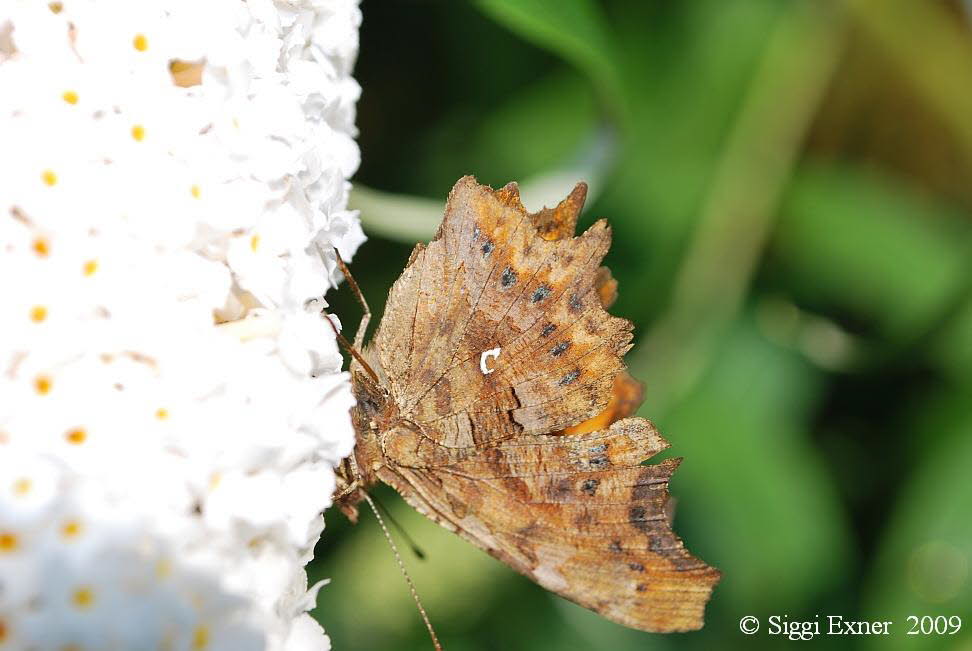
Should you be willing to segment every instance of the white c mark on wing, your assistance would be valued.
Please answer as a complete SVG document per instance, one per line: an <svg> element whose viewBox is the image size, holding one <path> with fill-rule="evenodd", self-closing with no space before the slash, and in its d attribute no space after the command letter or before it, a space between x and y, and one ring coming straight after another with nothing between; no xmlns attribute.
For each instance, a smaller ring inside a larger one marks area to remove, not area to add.
<svg viewBox="0 0 972 651"><path fill-rule="evenodd" d="M494 359L498 358L501 352L500 346L492 349L484 351L481 355L480 362L480 369L483 374L487 375L495 370L495 368L488 368L486 364L487 359L491 357Z"/></svg>

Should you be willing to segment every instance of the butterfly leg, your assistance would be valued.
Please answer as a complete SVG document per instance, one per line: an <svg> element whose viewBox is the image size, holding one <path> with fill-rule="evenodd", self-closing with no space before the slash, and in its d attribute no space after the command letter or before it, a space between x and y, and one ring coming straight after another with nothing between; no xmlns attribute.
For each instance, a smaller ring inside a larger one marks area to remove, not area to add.
<svg viewBox="0 0 972 651"><path fill-rule="evenodd" d="M362 499L360 491L362 484L357 468L352 459L352 457L345 458L336 470L337 485L332 497L332 503L338 507L352 523L356 523L358 519L358 510L355 505Z"/></svg>

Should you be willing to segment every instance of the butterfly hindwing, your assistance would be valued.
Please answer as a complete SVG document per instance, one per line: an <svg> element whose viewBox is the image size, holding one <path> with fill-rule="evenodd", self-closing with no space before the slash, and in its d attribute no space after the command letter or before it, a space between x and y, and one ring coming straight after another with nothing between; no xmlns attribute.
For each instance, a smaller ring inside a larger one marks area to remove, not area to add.
<svg viewBox="0 0 972 651"><path fill-rule="evenodd" d="M581 435L520 436L453 463L422 468L402 466L381 471L378 475L397 490L418 510L547 588L618 623L645 630L662 631L692 630L701 627L704 607L720 574L689 554L671 529L668 479L680 461L672 459L651 466L639 463L668 446L647 420L631 417L617 422L608 428Z"/></svg>

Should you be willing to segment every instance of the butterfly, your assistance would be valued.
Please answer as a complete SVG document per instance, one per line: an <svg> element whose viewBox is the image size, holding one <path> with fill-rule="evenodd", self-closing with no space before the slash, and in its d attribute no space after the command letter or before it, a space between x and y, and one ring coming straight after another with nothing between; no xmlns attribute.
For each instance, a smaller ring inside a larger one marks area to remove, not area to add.
<svg viewBox="0 0 972 651"><path fill-rule="evenodd" d="M335 502L353 521L369 487L380 481L391 486L415 509L551 591L625 626L653 632L686 631L702 627L705 606L721 573L691 555L671 529L672 506L667 483L681 459L641 464L669 446L647 419L631 417L641 400L641 386L627 374L622 358L631 346L632 324L605 311L616 296L617 283L601 262L610 245L611 231L603 219L575 238L576 223L587 195L582 183L554 208L531 213L523 207L515 182L495 191L467 175L452 187L440 227L428 245L417 244L388 296L384 315L371 341L363 347L368 311L355 338L350 375L357 404L351 411L357 438L353 454L339 469Z"/></svg>

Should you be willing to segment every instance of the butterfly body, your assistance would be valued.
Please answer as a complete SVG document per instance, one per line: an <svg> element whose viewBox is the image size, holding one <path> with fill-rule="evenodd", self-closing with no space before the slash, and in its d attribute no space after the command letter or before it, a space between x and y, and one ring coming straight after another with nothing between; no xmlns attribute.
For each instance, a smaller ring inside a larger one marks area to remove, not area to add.
<svg viewBox="0 0 972 651"><path fill-rule="evenodd" d="M418 245L390 293L385 314L372 342L361 352L370 369L352 363L352 384L358 404L351 412L358 437L355 452L339 474L338 506L353 519L362 490L379 481L392 486L412 507L550 590L624 625L657 632L700 628L704 607L720 574L689 554L670 526L671 506L666 484L680 460L640 465L668 446L648 420L630 417L640 400L619 400L617 396L641 390L624 371L623 356L630 346L632 324L605 312L617 286L600 263L610 243L610 232L603 219L577 238L572 235L587 189L581 184L556 208L528 214L513 183L496 192L466 176L453 187L441 228L429 245Z"/></svg>

